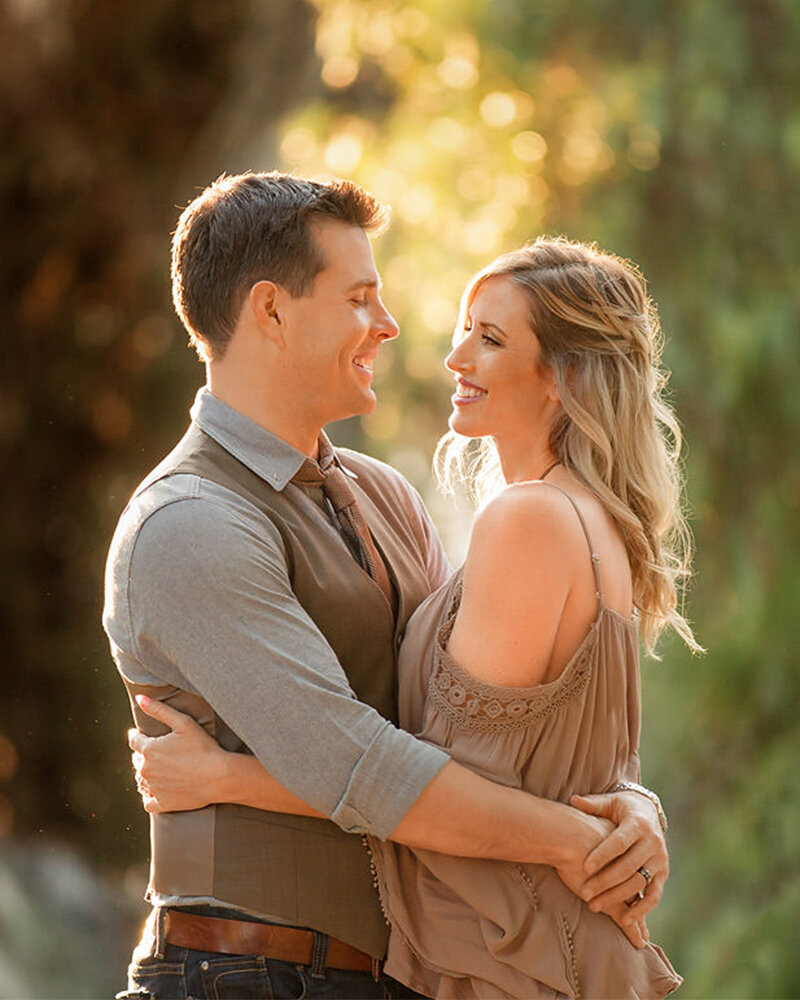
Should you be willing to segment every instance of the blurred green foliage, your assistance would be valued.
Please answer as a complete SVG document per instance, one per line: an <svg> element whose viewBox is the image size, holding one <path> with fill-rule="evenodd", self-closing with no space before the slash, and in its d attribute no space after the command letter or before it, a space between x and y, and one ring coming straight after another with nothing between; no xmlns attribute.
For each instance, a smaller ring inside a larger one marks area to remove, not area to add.
<svg viewBox="0 0 800 1000"><path fill-rule="evenodd" d="M2 153L3 238L9 263L0 304L9 349L0 372L0 439L5 477L0 549L5 569L0 624L11 686L2 711L0 761L23 760L9 792L18 834L58 831L116 863L145 850L120 739L126 711L96 625L104 546L126 493L182 428L192 386L200 380L167 302L166 244L177 206L222 169L285 167L304 174L352 176L394 207L393 228L375 244L388 301L404 331L377 374L380 405L372 417L335 433L397 464L424 491L456 556L466 516L451 517L430 486L428 458L446 422L448 385L442 366L463 284L489 258L544 231L588 239L638 262L648 277L667 336L672 392L688 441L686 465L698 552L690 612L708 656L694 659L673 640L664 644L662 664L645 663L644 773L671 813L673 874L652 928L686 979L683 997L790 997L800 995L800 812L797 638L800 601L800 396L793 381L800 372L800 230L794 217L800 196L800 6L793 0L356 0L316 0L316 28L304 3L67 3L26 32L24 2L0 3L0 26L16 40L0 73L12 140Z"/></svg>
<svg viewBox="0 0 800 1000"><path fill-rule="evenodd" d="M800 196L800 6L790 0L586 0L576 3L470 2L413 4L321 0L317 47L331 95L303 107L284 127L281 151L288 164L302 171L346 173L395 206L395 224L379 247L387 299L404 328L377 412L363 424L370 446L417 475L408 455L433 440L444 425L446 402L436 362L445 354L458 296L468 276L493 255L546 231L594 241L641 264L662 312L673 398L685 425L690 500L697 543L697 577L689 608L708 656L694 659L676 641L665 643L663 663L644 665L646 706L643 756L647 780L662 792L672 817L673 876L652 927L687 980L680 995L691 997L788 997L800 995L800 962L795 945L800 913L800 786L798 778L800 680L795 651L800 603L800 467L796 437L800 400L794 380L800 372L800 236L794 210ZM362 89L377 77L391 109L363 100Z"/></svg>

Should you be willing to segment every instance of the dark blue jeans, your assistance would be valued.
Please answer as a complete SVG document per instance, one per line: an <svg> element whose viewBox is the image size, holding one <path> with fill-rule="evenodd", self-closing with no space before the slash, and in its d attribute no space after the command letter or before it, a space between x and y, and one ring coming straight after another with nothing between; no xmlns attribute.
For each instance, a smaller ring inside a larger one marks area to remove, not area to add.
<svg viewBox="0 0 800 1000"><path fill-rule="evenodd" d="M354 972L327 968L317 969L257 956L239 956L193 950L166 944L154 946L150 955L135 957L129 969L128 990L117 994L118 1000L222 1000L299 1000L303 998L326 1000L358 1000L370 998L377 1000L411 1000L420 996L390 977L381 975L377 982L370 972Z"/></svg>

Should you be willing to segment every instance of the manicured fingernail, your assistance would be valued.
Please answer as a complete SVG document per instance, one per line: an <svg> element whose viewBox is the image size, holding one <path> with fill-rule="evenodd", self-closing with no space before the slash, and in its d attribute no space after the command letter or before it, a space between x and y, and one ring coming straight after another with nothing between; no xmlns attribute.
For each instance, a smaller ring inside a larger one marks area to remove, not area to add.
<svg viewBox="0 0 800 1000"><path fill-rule="evenodd" d="M143 694L136 695L136 700L139 706L143 708L149 707L151 699L147 695Z"/></svg>

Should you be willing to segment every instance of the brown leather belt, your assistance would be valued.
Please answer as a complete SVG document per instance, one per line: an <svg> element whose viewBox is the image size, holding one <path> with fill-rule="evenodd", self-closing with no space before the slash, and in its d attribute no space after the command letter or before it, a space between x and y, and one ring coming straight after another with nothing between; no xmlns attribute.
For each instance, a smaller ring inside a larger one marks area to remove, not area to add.
<svg viewBox="0 0 800 1000"><path fill-rule="evenodd" d="M231 919L207 917L176 910L167 910L165 916L165 939L167 943L180 947L196 950L242 955L257 955L295 964L312 965L315 934L309 930ZM366 953L336 939L329 938L325 967L342 970L375 972L380 963Z"/></svg>

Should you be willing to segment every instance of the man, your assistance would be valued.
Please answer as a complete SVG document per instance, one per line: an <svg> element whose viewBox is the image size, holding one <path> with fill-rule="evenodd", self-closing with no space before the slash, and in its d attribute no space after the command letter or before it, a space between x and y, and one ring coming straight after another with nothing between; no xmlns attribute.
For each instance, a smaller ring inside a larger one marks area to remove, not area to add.
<svg viewBox="0 0 800 1000"><path fill-rule="evenodd" d="M155 996L295 996L310 988L316 996L409 995L378 972L387 937L359 833L367 832L447 853L552 864L580 881L584 858L603 838L599 822L568 807L494 785L395 727L395 660L405 624L415 608L450 572L439 542L419 497L395 471L360 454L332 449L322 430L325 423L373 410L372 369L377 350L399 330L380 299L380 285L367 234L382 227L386 214L370 195L350 183L320 184L278 174L252 174L218 179L184 211L173 239L173 287L176 309L207 366L207 387L198 395L188 435L139 487L121 518L109 555L104 623L140 729L154 735L163 732L136 704L135 695L147 695L194 715L227 749L253 753L280 783L334 822L225 805L153 816L150 897L156 908L130 972L131 985ZM593 888L631 895L643 888L637 870L646 863L654 880L640 913L657 903L668 867L655 810L643 795L622 793L602 805L620 826L599 851L603 862L622 856L604 870Z"/></svg>

